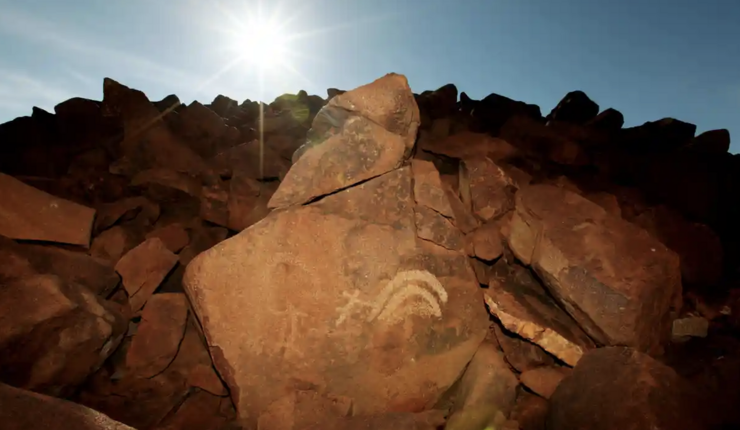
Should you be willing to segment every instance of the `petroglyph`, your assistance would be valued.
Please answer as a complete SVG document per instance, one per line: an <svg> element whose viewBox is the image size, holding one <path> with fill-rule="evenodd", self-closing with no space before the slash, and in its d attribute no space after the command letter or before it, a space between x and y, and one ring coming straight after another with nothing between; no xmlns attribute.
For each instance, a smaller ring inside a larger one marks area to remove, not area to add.
<svg viewBox="0 0 740 430"><path fill-rule="evenodd" d="M284 324L281 336L283 340L275 345L283 351L283 357L287 356L289 353L293 353L299 356L303 356L302 351L295 347L295 342L298 334L300 318L309 316L307 314L300 311L295 308L292 303L287 303L287 309L281 312L277 312L276 314L283 317Z"/></svg>
<svg viewBox="0 0 740 430"><path fill-rule="evenodd" d="M411 315L442 317L441 305L446 303L448 299L447 292L437 278L429 272L424 270L409 270L398 272L394 278L386 284L374 300L370 301L360 300L358 290L351 293L342 293L348 300L346 304L338 308L339 316L336 322L337 327L343 323L352 312L358 308L371 309L365 321L370 322L377 320L393 324ZM423 288L420 284L425 285L428 289Z"/></svg>

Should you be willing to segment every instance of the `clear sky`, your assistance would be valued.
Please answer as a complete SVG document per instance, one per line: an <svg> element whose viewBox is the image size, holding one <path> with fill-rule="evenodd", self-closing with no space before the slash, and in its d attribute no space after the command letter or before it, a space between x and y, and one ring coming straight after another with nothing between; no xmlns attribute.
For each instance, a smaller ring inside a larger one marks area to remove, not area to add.
<svg viewBox="0 0 740 430"><path fill-rule="evenodd" d="M102 77L110 77L147 93L154 100L175 92L184 103L196 99L208 104L218 93L239 100L273 100L276 95L303 90L326 97L326 87L350 89L393 71L406 74L415 93L452 83L475 99L493 92L541 106L544 115L570 90L582 89L603 108L614 107L624 113L627 127L669 116L697 124L699 132L716 128L729 128L733 141L731 152L740 152L740 0L264 0L260 13L257 0L0 0L0 122L29 113L34 105L51 110L55 104L73 96L102 99ZM271 43L288 38L284 62L258 68L255 57L282 52ZM249 34L266 21L282 24L282 32L261 39Z"/></svg>

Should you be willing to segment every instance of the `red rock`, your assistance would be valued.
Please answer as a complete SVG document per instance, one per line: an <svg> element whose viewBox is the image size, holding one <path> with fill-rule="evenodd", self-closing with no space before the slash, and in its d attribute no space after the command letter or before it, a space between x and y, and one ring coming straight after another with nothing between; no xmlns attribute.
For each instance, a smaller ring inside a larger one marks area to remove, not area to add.
<svg viewBox="0 0 740 430"><path fill-rule="evenodd" d="M549 399L555 391L557 387L562 381L566 377L571 373L571 369L560 366L547 366L545 367L539 367L525 371L520 376L521 383L537 394L547 399Z"/></svg>
<svg viewBox="0 0 740 430"><path fill-rule="evenodd" d="M494 222L490 222L480 227L471 233L471 239L473 244L475 256L486 261L493 261L499 258L503 253L502 239L500 232L500 227L499 223Z"/></svg>
<svg viewBox="0 0 740 430"><path fill-rule="evenodd" d="M539 367L552 365L555 363L553 358L549 355L540 347L535 344L513 336L506 333L495 323L493 327L496 338L503 352L508 363L519 372L525 372Z"/></svg>
<svg viewBox="0 0 740 430"><path fill-rule="evenodd" d="M145 235L147 239L158 237L162 242L171 252L176 253L183 249L190 241L189 235L183 226L177 223L173 223L157 229Z"/></svg>
<svg viewBox="0 0 740 430"><path fill-rule="evenodd" d="M485 341L479 348L462 376L454 406L449 416L446 428L455 429L483 429L494 424L495 417L499 413L508 417L513 407L516 396L516 388L519 384L517 378L508 367L496 345Z"/></svg>
<svg viewBox="0 0 740 430"><path fill-rule="evenodd" d="M398 168L411 151L415 140L418 127L418 108L414 102L405 76L390 74L372 83L332 99L313 122L316 129L323 116L331 115L332 110L343 109L342 113L345 117L338 134L327 135L321 140L314 139L299 150L297 159L268 204L269 208L279 208L304 203L321 196L329 194Z"/></svg>
<svg viewBox="0 0 740 430"><path fill-rule="evenodd" d="M334 419L348 416L352 406L351 401L347 398L324 395L314 390L292 390L269 405L266 411L261 414L258 420L257 428L268 430L296 429L310 428L314 425L330 422Z"/></svg>
<svg viewBox="0 0 740 430"><path fill-rule="evenodd" d="M460 199L456 192L448 186L444 186L444 190L450 204L454 216L453 223L463 234L468 234L480 226L480 221L475 217L473 215L470 210Z"/></svg>
<svg viewBox="0 0 740 430"><path fill-rule="evenodd" d="M225 226L229 226L229 215L228 202L229 198L228 185L220 184L212 186L203 186L200 199L201 203L200 208L200 217L205 220L218 225Z"/></svg>
<svg viewBox="0 0 740 430"><path fill-rule="evenodd" d="M228 230L220 227L212 227L198 226L192 231L190 244L183 249L179 255L179 261L181 266L187 266L193 258L202 252L214 246L227 238L228 234Z"/></svg>
<svg viewBox="0 0 740 430"><path fill-rule="evenodd" d="M115 269L121 276L124 287L128 293L131 309L135 312L142 308L170 271L174 268L178 261L178 257L166 248L163 242L157 238L151 238L134 248L123 256L116 265Z"/></svg>
<svg viewBox="0 0 740 430"><path fill-rule="evenodd" d="M228 204L229 216L228 227L232 230L241 231L260 221L269 214L271 210L267 206L269 201L274 194L280 184L276 181L268 182L259 182L251 179L240 174L236 174L230 181L230 188Z"/></svg>
<svg viewBox="0 0 740 430"><path fill-rule="evenodd" d="M319 385L328 396L352 398L354 414L373 414L390 410L418 412L434 402L453 384L481 341L489 323L480 303L480 290L464 255L416 239L410 168L403 168L309 204L274 212L261 222L198 256L186 269L184 285L208 339L215 365L227 384L245 426L298 384ZM395 299L390 298L397 283L412 289ZM393 300L387 305L373 305L375 295L381 293L380 301ZM249 278L250 289L232 288ZM284 290L299 281L303 288ZM414 335L414 342L403 340ZM350 284L357 292L346 290ZM264 370L254 373L255 366Z"/></svg>
<svg viewBox="0 0 740 430"><path fill-rule="evenodd" d="M164 420L157 428L163 430L220 430L229 421L229 417L221 415L221 398L200 390L191 393L171 416Z"/></svg>
<svg viewBox="0 0 740 430"><path fill-rule="evenodd" d="M520 430L546 430L546 417L548 409L548 401L536 395L526 392L528 391L520 390L511 418L517 420L520 425Z"/></svg>
<svg viewBox="0 0 740 430"><path fill-rule="evenodd" d="M489 134L469 132L462 132L448 137L442 140L427 140L420 142L420 149L431 153L438 154L457 159L474 159L482 157L487 157L495 162L508 159L518 155L519 151L507 141L489 136Z"/></svg>
<svg viewBox="0 0 740 430"><path fill-rule="evenodd" d="M214 157L213 162L218 170L221 174L229 177L234 176L239 172L239 174L256 180L275 179L283 179L290 168L290 162L282 157L280 154L267 145L260 145L260 141L257 139L233 147L221 152Z"/></svg>
<svg viewBox="0 0 740 430"><path fill-rule="evenodd" d="M499 217L513 209L514 203L513 195L517 191L512 180L497 165L487 158L479 158L472 160L464 160L460 172L460 191L463 201L467 206L472 208L473 213L485 222Z"/></svg>
<svg viewBox="0 0 740 430"><path fill-rule="evenodd" d="M491 314L497 317L503 326L507 330L533 342L571 366L577 363L585 351L594 347L593 343L571 317L559 307L534 277L523 266L509 265L501 258L493 267L488 290L484 292L485 301Z"/></svg>
<svg viewBox="0 0 740 430"><path fill-rule="evenodd" d="M115 421L103 414L72 402L17 388L0 383L0 402L3 406L0 410L0 419L5 430L33 430L37 429L54 430L65 430L69 429L82 430L136 430L131 427Z"/></svg>
<svg viewBox="0 0 740 430"><path fill-rule="evenodd" d="M417 204L425 206L448 218L453 218L454 214L444 190L442 182L438 171L432 162L414 159L411 164L414 177L414 197Z"/></svg>
<svg viewBox="0 0 740 430"><path fill-rule="evenodd" d="M572 91L567 94L550 113L546 119L549 121L553 120L583 124L595 118L599 112L599 106L594 102L582 91Z"/></svg>
<svg viewBox="0 0 740 430"><path fill-rule="evenodd" d="M580 166L588 164L588 159L580 146L574 141L561 135L556 131L530 118L517 116L508 120L501 130L500 137L522 151L547 159L559 164Z"/></svg>
<svg viewBox="0 0 740 430"><path fill-rule="evenodd" d="M488 285L490 276L490 266L483 262L475 258L470 258L469 261L471 265L476 276L477 281L481 285Z"/></svg>
<svg viewBox="0 0 740 430"><path fill-rule="evenodd" d="M418 237L436 244L451 250L461 250L464 246L464 238L461 232L447 219L439 213L425 206L417 205L414 210L415 214L415 220Z"/></svg>
<svg viewBox="0 0 740 430"><path fill-rule="evenodd" d="M158 205L143 197L130 197L111 203L102 204L97 207L97 216L95 222L95 231L100 232L109 228L115 224L120 220L130 220L141 214L149 225L153 225L160 216L160 209Z"/></svg>
<svg viewBox="0 0 740 430"><path fill-rule="evenodd" d="M27 259L38 273L55 275L60 277L65 284L78 284L85 287L95 294L103 298L108 297L118 285L120 280L113 267L108 261L89 256L85 253L70 251L50 246L36 245L19 245L15 247L15 251Z"/></svg>
<svg viewBox="0 0 740 430"><path fill-rule="evenodd" d="M144 240L143 234L139 234L135 229L118 226L114 226L94 238L90 250L91 256L107 261L114 266L122 256Z"/></svg>
<svg viewBox="0 0 740 430"><path fill-rule="evenodd" d="M707 287L717 285L720 281L723 271L723 247L719 237L708 226L697 223L692 223L675 211L665 206L657 206L647 210L634 219L634 223L642 227L667 246L678 254L680 258L682 279L685 285L695 285Z"/></svg>
<svg viewBox="0 0 740 430"><path fill-rule="evenodd" d="M235 129L226 125L221 117L214 111L194 100L191 104L178 110L179 121L173 128L189 147L193 149L197 154L206 159L213 157L216 152L238 144L238 134L234 134Z"/></svg>
<svg viewBox="0 0 740 430"><path fill-rule="evenodd" d="M324 421L307 427L296 427L301 430L413 430L437 430L444 424L445 420L442 412L432 410L414 414L410 413L388 413L369 416L355 416Z"/></svg>
<svg viewBox="0 0 740 430"><path fill-rule="evenodd" d="M142 377L148 378L158 374L171 364L175 357L185 332L188 313L188 304L187 299L183 294L170 293L166 294L157 294L151 297L144 308L137 332L126 357L126 363L128 367Z"/></svg>
<svg viewBox="0 0 740 430"><path fill-rule="evenodd" d="M196 197L200 197L202 185L200 181L193 177L167 168L155 168L144 170L136 174L131 181L131 186L140 186L148 184L157 184L179 190L192 196Z"/></svg>
<svg viewBox="0 0 740 430"><path fill-rule="evenodd" d="M228 391L220 379L210 363L208 365L204 364L198 364L193 367L188 376L188 384L193 387L197 387L210 393L217 396L224 396L228 395Z"/></svg>
<svg viewBox="0 0 740 430"><path fill-rule="evenodd" d="M115 116L122 119L124 130L124 138L120 145L120 149L124 157L121 167L125 166L125 176L132 176L139 171L157 167L167 167L179 172L185 172L195 175L210 175L210 169L203 159L171 132L162 119L162 115L143 93L120 84L112 79L106 78L104 82L102 111L104 116Z"/></svg>
<svg viewBox="0 0 740 430"><path fill-rule="evenodd" d="M599 206L574 193L546 185L534 185L517 192L516 211L512 220L508 242L517 258L534 269L560 303L595 341L608 345L621 344L632 345L643 351L655 351L670 334L671 310L681 308L681 291L679 261L675 253L653 238L645 231L608 214ZM645 302L653 304L646 308Z"/></svg>
<svg viewBox="0 0 740 430"><path fill-rule="evenodd" d="M421 110L428 114L433 119L445 117L454 113L458 98L458 90L454 84L447 84L433 91L426 91L417 97L416 100Z"/></svg>
<svg viewBox="0 0 740 430"><path fill-rule="evenodd" d="M2 272L3 286L0 290L0 343L3 347L3 353L0 357L0 380L15 386L54 396L69 396L92 373L97 370L120 343L126 331L126 323L122 316L104 301L82 286L64 284L58 276L34 274L30 264L19 256L0 250L3 255L4 270L12 269L14 274Z"/></svg>
<svg viewBox="0 0 740 430"><path fill-rule="evenodd" d="M550 399L550 406L547 419L547 428L552 430L609 429L631 430L655 428L678 429L704 429L696 414L695 401L687 384L672 369L633 349L624 347L608 347L594 350L585 355L571 375L562 381Z"/></svg>
<svg viewBox="0 0 740 430"><path fill-rule="evenodd" d="M95 210L63 199L58 198L29 186L10 176L0 173L0 193L3 197L0 203L0 235L13 239L55 242L89 247L95 214Z"/></svg>

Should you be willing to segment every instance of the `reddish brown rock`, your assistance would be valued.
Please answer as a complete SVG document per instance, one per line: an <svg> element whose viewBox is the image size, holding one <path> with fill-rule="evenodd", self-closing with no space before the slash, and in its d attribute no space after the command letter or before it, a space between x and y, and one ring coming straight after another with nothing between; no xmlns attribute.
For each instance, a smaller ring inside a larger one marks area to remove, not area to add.
<svg viewBox="0 0 740 430"><path fill-rule="evenodd" d="M608 108L601 112L595 117L586 123L585 125L592 128L611 131L620 130L624 124L624 117L622 113L612 108Z"/></svg>
<svg viewBox="0 0 740 430"><path fill-rule="evenodd" d="M473 245L475 256L486 261L493 261L499 258L503 253L502 239L500 232L500 223L490 222L485 224L471 233L471 238Z"/></svg>
<svg viewBox="0 0 740 430"><path fill-rule="evenodd" d="M13 177L0 173L0 193L3 197L0 203L0 235L13 239L55 242L89 247L95 214L95 210L51 195L27 185Z"/></svg>
<svg viewBox="0 0 740 430"><path fill-rule="evenodd" d="M188 385L199 388L216 396L225 396L229 394L226 388L211 364L198 364L193 367L188 376Z"/></svg>
<svg viewBox="0 0 740 430"><path fill-rule="evenodd" d="M191 196L199 198L202 190L201 182L197 179L186 174L178 172L174 170L166 168L154 168L140 171L131 179L131 186L141 186L149 184L157 184L184 192Z"/></svg>
<svg viewBox="0 0 740 430"><path fill-rule="evenodd" d="M439 213L425 206L417 205L414 210L415 214L415 220L418 237L444 247L451 250L461 250L464 246L464 238L458 228L454 226L451 222Z"/></svg>
<svg viewBox="0 0 740 430"><path fill-rule="evenodd" d="M632 345L644 351L653 351L670 336L671 309L681 308L681 288L678 256L643 230L627 222L607 214L603 208L574 193L546 185L534 185L520 191L516 197L516 211L512 220L508 242L516 257L523 262L532 266L561 304L594 340L605 345L622 344ZM643 303L652 303L646 308Z"/></svg>
<svg viewBox="0 0 740 430"><path fill-rule="evenodd" d="M553 358L544 351L541 347L529 342L505 333L497 324L493 324L493 328L495 335L508 363L519 372L525 372L539 367L552 365L555 363Z"/></svg>
<svg viewBox="0 0 740 430"><path fill-rule="evenodd" d="M708 287L718 284L722 276L723 268L723 248L720 239L708 226L697 223L692 223L675 211L665 206L657 206L647 210L634 219L634 223L642 227L667 246L678 254L680 259L682 280L684 284Z"/></svg>
<svg viewBox="0 0 740 430"><path fill-rule="evenodd" d="M479 159L464 160L461 166L460 175L460 190L463 202L481 219L485 222L499 217L513 209L514 201L513 197L516 190L511 179L495 164L489 158L477 158Z"/></svg>
<svg viewBox="0 0 740 430"><path fill-rule="evenodd" d="M510 266L501 258L493 267L488 289L484 294L486 303L491 314L497 317L505 329L538 345L571 366L575 365L586 350L594 347L593 343L570 316L559 307L527 269L514 265Z"/></svg>
<svg viewBox="0 0 740 430"><path fill-rule="evenodd" d="M146 239L155 238L159 238L168 250L174 253L178 252L188 245L190 240L189 235L183 226L177 223L173 223L152 231L146 235Z"/></svg>
<svg viewBox="0 0 740 430"><path fill-rule="evenodd" d="M482 343L462 376L453 408L445 428L459 430L468 430L483 429L493 425L497 414L502 414L507 418L513 408L516 395L516 387L520 384L504 360L503 356L494 343Z"/></svg>
<svg viewBox="0 0 740 430"><path fill-rule="evenodd" d="M220 227L197 226L191 233L191 243L183 249L179 255L179 261L181 266L186 266L200 253L214 246L228 237L228 230L224 228Z"/></svg>
<svg viewBox="0 0 740 430"><path fill-rule="evenodd" d="M450 204L454 216L453 221L454 224L462 233L467 234L479 227L480 221L472 214L470 210L461 200L457 193L450 187L445 185L444 190Z"/></svg>
<svg viewBox="0 0 740 430"><path fill-rule="evenodd" d="M650 357L633 349L624 347L608 347L591 351L583 357L570 376L562 381L551 398L546 428L556 430L616 429L629 430L657 428L674 429L699 429L704 428L697 418L695 400L690 397L691 389L673 370Z"/></svg>
<svg viewBox="0 0 740 430"><path fill-rule="evenodd" d="M159 430L221 430L226 423L235 418L223 415L221 411L222 405L221 406L222 399L219 397L204 391L197 390L189 394L189 395L173 414L163 421L157 428Z"/></svg>
<svg viewBox="0 0 740 430"><path fill-rule="evenodd" d="M187 299L183 294L169 293L167 294L156 294L149 299L143 311L136 335L133 340L126 357L126 363L129 369L135 372L142 377L149 378L160 373L174 360L185 332L188 313L188 304Z"/></svg>
<svg viewBox="0 0 740 430"><path fill-rule="evenodd" d="M200 217L205 220L217 225L228 226L229 222L229 211L228 204L229 198L228 185L221 184L217 184L212 186L204 186L200 195Z"/></svg>
<svg viewBox="0 0 740 430"><path fill-rule="evenodd" d="M95 231L100 232L109 228L120 221L127 221L133 219L140 214L145 218L147 224L152 225L156 222L160 215L160 209L158 205L143 197L130 197L115 202L103 204L97 207L97 215L95 221Z"/></svg>
<svg viewBox="0 0 740 430"><path fill-rule="evenodd" d="M230 181L230 187L228 203L228 208L229 216L228 227L232 230L241 231L260 221L269 214L271 210L267 206L270 199L277 189L279 185L278 181L264 182L260 182L237 173Z"/></svg>
<svg viewBox="0 0 740 430"><path fill-rule="evenodd" d="M135 430L96 411L68 401L21 389L0 383L0 419L5 430L34 430L38 429L53 430L65 430L69 429L82 430Z"/></svg>
<svg viewBox="0 0 740 430"><path fill-rule="evenodd" d="M520 430L545 430L546 422L546 417L548 409L548 400L530 393L524 390L520 390L517 399L515 407L511 414L511 418L517 421L520 425Z"/></svg>
<svg viewBox="0 0 740 430"><path fill-rule="evenodd" d="M174 268L178 261L178 256L169 251L161 240L157 238L150 238L124 255L116 264L115 269L121 276L123 285L128 294L131 309L135 312L142 308L170 271Z"/></svg>
<svg viewBox="0 0 740 430"><path fill-rule="evenodd" d="M414 414L410 413L390 413L368 416L355 416L343 418L338 418L326 421L306 427L296 427L301 430L437 430L444 424L445 420L442 412L438 411L427 411Z"/></svg>
<svg viewBox="0 0 740 430"><path fill-rule="evenodd" d="M489 136L489 134L469 132L462 132L448 137L442 140L425 140L420 142L420 149L432 153L442 155L453 158L465 160L487 157L495 162L508 159L518 155L519 151L507 141Z"/></svg>
<svg viewBox="0 0 740 430"><path fill-rule="evenodd" d="M555 391L557 387L562 381L566 377L571 373L571 369L560 366L545 366L528 370L522 373L519 378L522 384L537 394L547 399L549 399Z"/></svg>
<svg viewBox="0 0 740 430"><path fill-rule="evenodd" d="M432 209L447 218L453 218L454 214L444 190L442 182L438 171L432 162L414 159L411 164L414 177L414 197L417 204L425 206Z"/></svg>
<svg viewBox="0 0 740 430"><path fill-rule="evenodd" d="M400 75L390 74L371 83L332 99L313 121L314 136L294 155L297 159L268 204L269 208L279 208L304 203L396 169L411 152L419 125L419 113L406 79ZM319 134L323 126L321 121L340 122L333 127L341 127L338 131ZM330 118L335 113L340 113L341 118L336 119Z"/></svg>
<svg viewBox="0 0 740 430"><path fill-rule="evenodd" d="M124 129L124 138L120 145L120 149L124 157L118 165L126 176L131 176L142 170L158 167L167 167L179 172L185 172L195 175L210 175L210 169L203 159L171 132L162 119L162 115L141 91L131 89L107 77L104 81L102 111L105 116L117 116L122 120Z"/></svg>
<svg viewBox="0 0 740 430"><path fill-rule="evenodd" d="M487 331L488 321L482 306L479 288L464 256L416 238L410 168L403 168L307 205L274 212L261 222L198 256L187 268L184 283L209 342L216 366L226 382L245 426L286 393L304 386L320 386L327 395L352 398L354 414L373 414L390 410L417 412L434 403L455 381ZM250 288L232 288L248 281ZM298 281L303 286L299 290L292 287ZM253 372L255 365L264 371Z"/></svg>
<svg viewBox="0 0 740 430"><path fill-rule="evenodd" d="M126 331L126 323L121 315L107 303L82 286L62 282L60 278L53 275L35 274L30 264L19 256L0 250L3 255L4 269L12 269L13 274L2 272L3 286L0 290L0 344L4 353L0 357L0 380L15 386L54 396L68 396L92 373L100 367L121 341Z"/></svg>
<svg viewBox="0 0 740 430"><path fill-rule="evenodd" d="M576 142L565 137L541 123L533 119L521 116L516 116L508 120L502 129L500 137L521 150L536 156L547 159L559 164L580 166L588 163L588 159L582 149Z"/></svg>
<svg viewBox="0 0 740 430"><path fill-rule="evenodd" d="M490 276L490 266L486 264L486 263L475 258L470 258L469 261L475 273L478 283L482 285L488 285Z"/></svg>
<svg viewBox="0 0 740 430"><path fill-rule="evenodd" d="M120 226L114 226L95 237L90 248L90 252L91 256L107 261L114 266L124 254L145 240L144 236L134 229Z"/></svg>
<svg viewBox="0 0 740 430"><path fill-rule="evenodd" d="M28 260L37 273L56 275L66 284L78 284L85 287L98 296L105 298L118 286L120 280L113 267L108 261L93 257L81 252L71 251L51 246L23 244L25 245L17 245L12 244L11 249L19 255ZM6 246L5 242L0 242L0 246Z"/></svg>
<svg viewBox="0 0 740 430"><path fill-rule="evenodd" d="M282 157L279 153L266 145L260 145L260 140L253 140L230 148L218 154L214 157L213 162L219 172L224 176L232 177L238 174L257 180L274 179L283 179L290 168L290 162Z"/></svg>

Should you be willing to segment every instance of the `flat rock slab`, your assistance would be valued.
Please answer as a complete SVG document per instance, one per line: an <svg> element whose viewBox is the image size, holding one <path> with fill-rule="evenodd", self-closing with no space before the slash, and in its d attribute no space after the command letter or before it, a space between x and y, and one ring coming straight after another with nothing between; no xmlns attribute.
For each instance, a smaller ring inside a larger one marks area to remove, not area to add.
<svg viewBox="0 0 740 430"><path fill-rule="evenodd" d="M167 293L153 295L144 307L138 329L126 356L126 365L138 375L145 378L150 378L162 372L174 360L185 332L188 314L188 302L184 294L179 293Z"/></svg>
<svg viewBox="0 0 740 430"><path fill-rule="evenodd" d="M513 336L506 333L495 323L493 327L495 335L508 363L519 372L524 372L538 367L556 364L554 359L539 346L535 344Z"/></svg>
<svg viewBox="0 0 740 430"><path fill-rule="evenodd" d="M516 188L512 179L498 166L490 159L483 157L479 158L464 160L460 170L460 190L463 201L467 207L471 208L474 214L484 221L488 221L500 217L514 208L514 195Z"/></svg>
<svg viewBox="0 0 740 430"><path fill-rule="evenodd" d="M582 430L601 429L605 430L680 429L694 430L704 428L696 415L695 402L687 382L680 378L674 370L646 355L628 347L609 347L593 350L586 354L573 371L571 375L562 381L551 397L546 428L554 430Z"/></svg>
<svg viewBox="0 0 740 430"><path fill-rule="evenodd" d="M594 347L593 342L567 313L560 308L528 270L520 266L509 266L502 258L493 267L488 289L484 294L490 313L498 318L506 329L538 345L569 365L574 366L586 350Z"/></svg>
<svg viewBox="0 0 740 430"><path fill-rule="evenodd" d="M572 369L560 366L543 366L523 372L520 376L520 381L528 388L544 398L549 399L555 391L558 385L570 374Z"/></svg>
<svg viewBox="0 0 740 430"><path fill-rule="evenodd" d="M3 406L0 410L0 419L5 430L33 430L37 429L54 430L65 430L69 429L84 430L135 430L135 429L116 421L101 413L78 404L68 401L21 389L0 383L0 402Z"/></svg>
<svg viewBox="0 0 740 430"><path fill-rule="evenodd" d="M160 239L155 237L147 240L131 250L122 257L115 266L115 270L121 275L123 285L128 295L132 312L139 311L178 262L178 256L170 251Z"/></svg>
<svg viewBox="0 0 740 430"><path fill-rule="evenodd" d="M548 185L532 185L516 194L516 210L510 224L508 242L516 257L533 268L559 302L594 340L603 345L622 345L633 346L644 351L654 351L670 337L671 311L681 307L681 276L678 256L646 231L607 213L602 207L572 192Z"/></svg>
<svg viewBox="0 0 740 430"><path fill-rule="evenodd" d="M447 218L454 218L454 213L443 187L439 172L431 161L413 159L411 165L414 177L414 196L417 204L430 208Z"/></svg>
<svg viewBox="0 0 740 430"><path fill-rule="evenodd" d="M10 176L0 173L0 194L2 198L0 205L0 234L12 239L44 241L84 246L89 248L95 214L95 210L64 199L58 198L30 186Z"/></svg>
<svg viewBox="0 0 740 430"><path fill-rule="evenodd" d="M289 391L315 385L328 395L351 399L354 414L374 414L390 410L419 411L431 405L454 383L475 352L487 332L488 322L479 287L464 255L418 239L414 223L411 169L402 168L308 205L275 211L259 223L197 256L188 266L183 283L205 332L215 365L227 383L244 425L253 425L269 406Z"/></svg>
<svg viewBox="0 0 740 430"><path fill-rule="evenodd" d="M148 233L145 238L149 239L155 237L160 239L163 243L171 252L176 253L180 251L189 244L190 238L188 233L184 226L178 223L174 223L159 228Z"/></svg>

